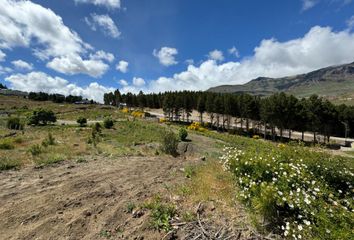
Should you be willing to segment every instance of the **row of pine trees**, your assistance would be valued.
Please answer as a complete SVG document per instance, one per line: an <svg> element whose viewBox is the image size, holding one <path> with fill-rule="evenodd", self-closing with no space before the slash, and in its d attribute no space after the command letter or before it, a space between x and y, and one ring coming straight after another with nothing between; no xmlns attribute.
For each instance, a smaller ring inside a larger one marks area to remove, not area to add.
<svg viewBox="0 0 354 240"><path fill-rule="evenodd" d="M104 103L108 105L120 106L123 102L129 108L162 108L167 118L171 121L180 121L189 122L192 111L195 110L199 112L200 123L203 119L206 113L209 116L211 127L220 130L226 130L235 129L235 126L249 133L255 134L269 130L274 139L276 127L280 132L279 136L283 136L284 129L287 133L291 139L291 131L298 131L303 133L307 131L314 133L314 141L316 141L316 133L325 136L324 140L329 142L330 136L350 137L354 137L354 107L345 105L336 106L329 101L316 95L307 98L299 99L293 96L282 93L277 93L268 97L262 97L245 94L240 95L205 92L186 91L144 94L143 92L136 94L128 93L123 95L117 90L113 92L104 95Z"/></svg>

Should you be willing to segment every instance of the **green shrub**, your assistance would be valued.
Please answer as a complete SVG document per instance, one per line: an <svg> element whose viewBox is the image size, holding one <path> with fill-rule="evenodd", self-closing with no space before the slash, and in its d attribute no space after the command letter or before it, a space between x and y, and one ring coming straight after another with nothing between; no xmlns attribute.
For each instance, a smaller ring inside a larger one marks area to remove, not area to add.
<svg viewBox="0 0 354 240"><path fill-rule="evenodd" d="M38 125L42 124L43 125L47 125L48 122L52 122L52 123L56 122L56 117L53 111L49 110L39 109L34 111L33 111L31 116L28 117L28 124L31 125Z"/></svg>
<svg viewBox="0 0 354 240"><path fill-rule="evenodd" d="M179 143L177 136L171 131L167 131L162 138L162 143L161 150L165 153L173 156L177 156L178 155L177 152L178 143Z"/></svg>
<svg viewBox="0 0 354 240"><path fill-rule="evenodd" d="M167 232L171 230L172 226L170 222L172 219L176 214L176 209L173 205L169 204L166 204L162 203L160 198L157 198L152 201L153 202L147 203L143 206L151 211L151 216L150 214L151 220L151 225L157 230L163 230Z"/></svg>
<svg viewBox="0 0 354 240"><path fill-rule="evenodd" d="M8 119L7 124L7 128L13 130L23 130L23 126L24 127L22 122L21 121L19 117L12 117Z"/></svg>
<svg viewBox="0 0 354 240"><path fill-rule="evenodd" d="M106 129L109 129L113 127L114 123L114 121L110 118L105 118L103 124Z"/></svg>
<svg viewBox="0 0 354 240"><path fill-rule="evenodd" d="M100 123L96 122L92 127L92 131L95 133L101 133L101 129L102 127Z"/></svg>
<svg viewBox="0 0 354 240"><path fill-rule="evenodd" d="M50 132L49 134L48 132L48 136L42 141L42 145L45 147L49 146L50 145L55 145L55 139Z"/></svg>
<svg viewBox="0 0 354 240"><path fill-rule="evenodd" d="M23 143L24 142L23 138L19 137L18 137L14 139L14 143L19 144Z"/></svg>
<svg viewBox="0 0 354 240"><path fill-rule="evenodd" d="M354 179L354 172L352 166L352 159L346 159L308 150L302 147L292 147L281 144L277 146L259 143L258 146L247 145L243 150L232 148L226 148L221 160L225 170L229 170L234 173L236 182L239 186L239 197L254 212L260 213L271 230L280 234L286 238L294 236L298 239L352 239L354 222L354 191L353 187Z"/></svg>
<svg viewBox="0 0 354 240"><path fill-rule="evenodd" d="M77 120L77 123L81 126L79 127L83 127L86 126L87 122L87 119L83 117L79 117Z"/></svg>
<svg viewBox="0 0 354 240"><path fill-rule="evenodd" d="M29 154L30 152L32 156L37 156L42 153L43 150L41 146L37 144L33 145L28 149Z"/></svg>
<svg viewBox="0 0 354 240"><path fill-rule="evenodd" d="M186 129L185 128L181 128L180 127L179 131L178 135L179 133L179 138L181 141L185 141L188 135L188 133Z"/></svg>
<svg viewBox="0 0 354 240"><path fill-rule="evenodd" d="M13 142L9 140L4 140L0 142L0 149L5 150L11 150L15 148Z"/></svg>

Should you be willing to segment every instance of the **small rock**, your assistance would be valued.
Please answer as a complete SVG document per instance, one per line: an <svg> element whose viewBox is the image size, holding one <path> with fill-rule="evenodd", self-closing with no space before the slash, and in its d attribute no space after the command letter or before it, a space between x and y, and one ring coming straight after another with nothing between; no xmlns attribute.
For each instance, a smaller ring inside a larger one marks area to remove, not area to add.
<svg viewBox="0 0 354 240"><path fill-rule="evenodd" d="M133 216L133 218L139 218L144 215L144 212L142 210L138 209L139 210L133 210L132 214Z"/></svg>
<svg viewBox="0 0 354 240"><path fill-rule="evenodd" d="M90 211L86 210L83 212L83 214L86 218L87 217L91 216L92 214Z"/></svg>

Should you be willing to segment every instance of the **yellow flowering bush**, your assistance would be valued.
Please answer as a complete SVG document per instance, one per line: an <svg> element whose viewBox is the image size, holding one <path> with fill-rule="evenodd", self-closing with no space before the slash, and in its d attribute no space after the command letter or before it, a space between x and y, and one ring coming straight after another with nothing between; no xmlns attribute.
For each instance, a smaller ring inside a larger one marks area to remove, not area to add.
<svg viewBox="0 0 354 240"><path fill-rule="evenodd" d="M137 110L136 110L132 112L131 115L136 118L143 118L145 114L144 113L144 112Z"/></svg>
<svg viewBox="0 0 354 240"><path fill-rule="evenodd" d="M260 139L260 136L258 135L253 135L253 137L251 138L258 140L256 139Z"/></svg>
<svg viewBox="0 0 354 240"><path fill-rule="evenodd" d="M129 109L125 107L126 108L124 108L120 111L123 113L129 113Z"/></svg>
<svg viewBox="0 0 354 240"><path fill-rule="evenodd" d="M159 123L165 123L169 121L165 118L159 118Z"/></svg>
<svg viewBox="0 0 354 240"><path fill-rule="evenodd" d="M201 123L199 122L194 122L189 126L188 125L187 129L196 131L205 132L207 129L203 127Z"/></svg>

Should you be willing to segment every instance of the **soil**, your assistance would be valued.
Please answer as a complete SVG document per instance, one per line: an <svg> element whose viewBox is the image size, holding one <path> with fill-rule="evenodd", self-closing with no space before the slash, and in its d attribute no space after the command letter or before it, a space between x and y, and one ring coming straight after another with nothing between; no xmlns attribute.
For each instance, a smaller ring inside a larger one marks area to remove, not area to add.
<svg viewBox="0 0 354 240"><path fill-rule="evenodd" d="M127 210L128 203L141 203L157 194L166 190L166 185L172 185L177 182L183 181L183 175L179 169L185 164L185 160L166 157L131 157L112 159L99 157L83 163L75 163L69 162L55 166L40 168L28 167L19 171L9 171L0 173L0 239L84 239L105 239L111 235L115 240L119 234L120 239L161 239L164 234L150 228L147 214L135 218Z"/></svg>

